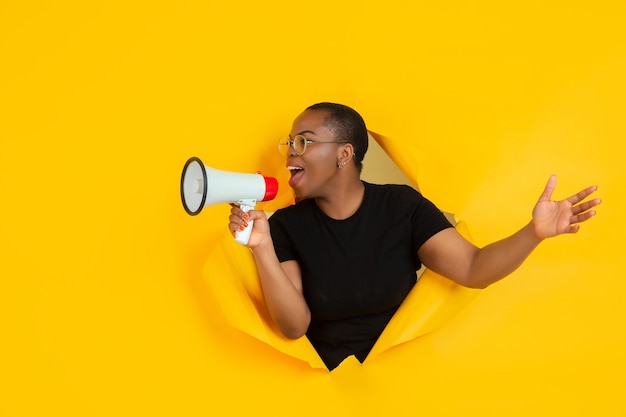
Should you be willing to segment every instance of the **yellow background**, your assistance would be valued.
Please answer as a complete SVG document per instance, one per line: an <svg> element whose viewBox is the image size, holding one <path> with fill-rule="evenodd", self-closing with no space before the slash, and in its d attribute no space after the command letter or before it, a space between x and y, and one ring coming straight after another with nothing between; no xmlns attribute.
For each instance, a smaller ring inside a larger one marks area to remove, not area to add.
<svg viewBox="0 0 626 417"><path fill-rule="evenodd" d="M622 253L625 173L623 153L626 82L626 7L623 1L436 2L386 1L248 2L57 2L4 0L0 5L0 188L2 193L0 275L1 377L0 416L216 415L577 416L626 414L625 304ZM207 207L198 217L188 217L181 207L178 187L182 164L194 154L214 168L278 176L285 189L283 162L275 151L276 138L288 131L292 119L307 105L324 100L343 102L360 110L373 131L392 139L386 150L397 163L417 166L416 183L430 199L465 222L476 243L483 244L511 233L524 224L550 173L558 173L557 199L595 182L604 201L596 218L575 235L546 241L517 273L483 291L444 328L397 347L362 366L350 359L330 374L286 355L227 325L201 274L205 261L226 228L228 206Z"/></svg>

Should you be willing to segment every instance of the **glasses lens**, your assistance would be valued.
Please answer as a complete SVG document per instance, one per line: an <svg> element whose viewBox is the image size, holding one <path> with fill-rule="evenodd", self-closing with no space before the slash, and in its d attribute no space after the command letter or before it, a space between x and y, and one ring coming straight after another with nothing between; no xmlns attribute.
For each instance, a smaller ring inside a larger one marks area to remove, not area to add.
<svg viewBox="0 0 626 417"><path fill-rule="evenodd" d="M282 155L286 155L288 151L290 144L289 139L287 138L282 138L278 140L277 146L278 150Z"/></svg>
<svg viewBox="0 0 626 417"><path fill-rule="evenodd" d="M298 155L302 155L305 151L306 150L307 140L304 136L300 135L296 135L293 142L294 149Z"/></svg>
<svg viewBox="0 0 626 417"><path fill-rule="evenodd" d="M301 155L305 152L307 144L307 139L301 135L297 135L293 140L288 137L279 139L277 144L278 150L282 155L287 155L291 146L297 155Z"/></svg>

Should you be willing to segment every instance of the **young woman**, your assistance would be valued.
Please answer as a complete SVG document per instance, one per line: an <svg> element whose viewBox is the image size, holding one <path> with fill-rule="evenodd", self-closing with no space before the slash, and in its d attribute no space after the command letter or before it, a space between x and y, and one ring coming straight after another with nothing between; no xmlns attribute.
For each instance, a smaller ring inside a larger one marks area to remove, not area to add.
<svg viewBox="0 0 626 417"><path fill-rule="evenodd" d="M348 106L331 103L319 103L308 108L295 119L288 139L279 145L285 153L287 167L291 172L290 183L298 203L278 211L268 220L263 211L244 212L237 207L231 209L229 229L233 233L246 227L248 219L255 221L248 245L254 256L269 313L283 334L290 339L307 336L330 371L352 354L362 362L416 281L416 272L422 265L464 286L484 288L513 272L543 239L565 233L577 233L580 223L595 215L594 207L600 203L599 199L582 201L597 189L593 185L562 201L550 201L557 179L551 177L532 213L532 220L512 236L480 248L463 238L433 204L410 186L369 184L359 179L368 143L366 126L360 115Z"/></svg>

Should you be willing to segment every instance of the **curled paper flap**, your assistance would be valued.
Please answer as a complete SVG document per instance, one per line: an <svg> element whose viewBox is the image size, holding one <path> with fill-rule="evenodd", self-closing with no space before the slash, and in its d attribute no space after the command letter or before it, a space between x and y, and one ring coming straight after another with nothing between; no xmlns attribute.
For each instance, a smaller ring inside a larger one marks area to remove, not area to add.
<svg viewBox="0 0 626 417"><path fill-rule="evenodd" d="M307 338L292 340L282 337L273 323L266 308L253 257L249 250L235 242L231 235L224 234L218 244L205 263L203 274L205 280L209 288L214 294L227 322L235 328L271 346L284 353L309 363L313 368L326 368Z"/></svg>

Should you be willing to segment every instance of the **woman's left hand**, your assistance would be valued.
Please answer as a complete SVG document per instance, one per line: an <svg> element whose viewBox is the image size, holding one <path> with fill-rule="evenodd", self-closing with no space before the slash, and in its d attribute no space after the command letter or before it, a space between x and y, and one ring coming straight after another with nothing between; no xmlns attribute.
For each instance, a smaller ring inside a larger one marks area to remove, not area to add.
<svg viewBox="0 0 626 417"><path fill-rule="evenodd" d="M571 196L561 201L552 201L551 197L555 189L557 180L556 175L552 175L549 180L538 202L533 210L532 217L532 222L535 233L540 239L544 239L565 233L576 233L579 229L579 223L583 222L593 217L597 212L591 209L602 202L599 198L587 201L583 201L598 188L595 186L590 186Z"/></svg>

